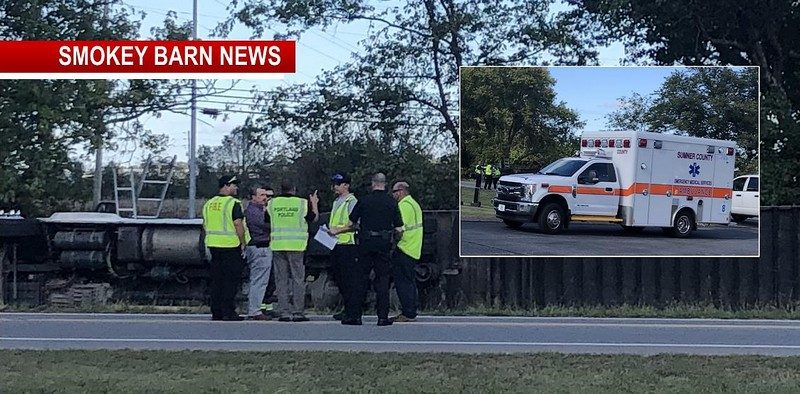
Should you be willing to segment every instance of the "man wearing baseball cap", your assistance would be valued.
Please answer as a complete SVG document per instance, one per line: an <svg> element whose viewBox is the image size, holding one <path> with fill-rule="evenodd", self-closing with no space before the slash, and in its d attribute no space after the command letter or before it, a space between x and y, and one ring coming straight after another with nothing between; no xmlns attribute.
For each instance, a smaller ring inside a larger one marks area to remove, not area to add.
<svg viewBox="0 0 800 394"><path fill-rule="evenodd" d="M332 270L333 278L337 285L343 300L343 304L347 305L351 292L352 273L357 255L354 232L337 234L337 244L331 253ZM333 191L337 196L333 204L328 226L330 228L343 227L348 224L350 214L356 205L357 199L350 191L351 179L346 173L337 173L331 177ZM342 320L343 312L332 315L335 320Z"/></svg>
<svg viewBox="0 0 800 394"><path fill-rule="evenodd" d="M249 238L240 201L234 197L238 191L238 181L235 176L228 175L220 178L218 182L219 194L207 201L203 208L203 225L205 233L205 246L209 248L211 255L211 284L210 288L212 320L235 321L244 320L236 313L235 296L240 286L241 276L244 265L243 257Z"/></svg>

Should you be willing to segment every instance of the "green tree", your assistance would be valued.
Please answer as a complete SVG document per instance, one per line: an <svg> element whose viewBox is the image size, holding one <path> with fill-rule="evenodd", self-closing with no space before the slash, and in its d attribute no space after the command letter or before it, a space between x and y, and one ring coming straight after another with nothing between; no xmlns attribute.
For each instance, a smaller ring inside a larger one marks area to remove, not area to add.
<svg viewBox="0 0 800 394"><path fill-rule="evenodd" d="M91 195L91 187L84 187L83 178L74 179L85 172L77 157L80 151L94 152L100 142L107 148L116 149L121 145L132 144L141 149L153 149L164 143L165 138L143 127L138 119L144 114L158 114L162 111L184 111L188 101L186 81L151 80L2 80L0 88L0 204L17 206L30 214L42 214L65 207L62 200L73 198L85 200ZM98 1L76 0L8 0L0 2L0 40L83 40L138 39L142 14L134 14L118 0ZM177 24L173 13L165 19L164 26L151 31L154 38L187 38L187 24ZM66 190L70 192L55 194L52 190ZM106 5L109 13L103 12Z"/></svg>
<svg viewBox="0 0 800 394"><path fill-rule="evenodd" d="M582 126L577 114L561 102L557 102L554 87L555 81L546 68L464 68L461 75L462 125L462 166L468 170L476 163L489 163L511 165L517 168L533 168L540 167L556 159L573 153L578 146L573 131Z"/></svg>
<svg viewBox="0 0 800 394"><path fill-rule="evenodd" d="M618 99L622 107L607 115L607 127L627 130L646 131L649 129L647 115L652 105L652 96L635 92L628 97L621 97Z"/></svg>
<svg viewBox="0 0 800 394"><path fill-rule="evenodd" d="M728 68L692 68L674 72L666 78L660 88L647 97L636 93L629 98L621 98L627 105L609 115L608 126L614 128L629 128L648 131L736 141L739 151L737 159L737 168L740 174L758 172L758 82L757 69L753 67L736 70Z"/></svg>
<svg viewBox="0 0 800 394"><path fill-rule="evenodd" d="M334 195L330 187L330 177L337 172L349 173L353 180L352 190L359 195L369 192L369 178L376 172L384 172L390 180L404 179L411 184L414 195L424 209L455 209L458 200L456 188L442 188L441 184L456 184L455 166L456 156L451 154L437 157L413 145L389 146L367 136L337 139L328 136L298 147L294 150L272 151L261 158L248 163L248 174L244 178L268 184L278 190L282 181L287 180L296 185L300 194L308 194L318 189L321 200L321 210L330 210ZM236 173L240 166L241 151L228 149L224 146L210 147L201 145L198 155L198 194L203 195L213 195L216 191L216 179L224 173ZM238 140L241 127L224 139ZM244 188L239 194L246 196Z"/></svg>
<svg viewBox="0 0 800 394"><path fill-rule="evenodd" d="M320 191L322 209L328 210L335 196L330 188L330 176L337 172L349 173L353 182L351 189L359 196L369 192L371 174L378 172L385 173L389 181L405 180L411 185L413 195L424 209L455 209L458 205L457 188L451 187L442 188L442 185L453 185L457 183L456 162L456 155L436 157L412 146L389 148L373 138L363 138L355 140L344 140L331 143L323 140L300 151L296 159L279 174L276 174L276 179L290 179L297 184L299 189L309 193L315 190Z"/></svg>
<svg viewBox="0 0 800 394"><path fill-rule="evenodd" d="M352 54L352 60L318 78L318 88L298 87L285 89L287 94L333 102L309 114L304 106L284 105L285 112L277 116L284 118L305 116L318 118L352 119L353 123L374 120L391 123L387 128L396 129L398 125L415 132L411 138L425 138L427 143L454 147L459 141L457 110L459 67L464 66L533 63L588 64L596 61L596 51L586 48L587 41L581 36L584 29L550 13L551 0L515 1L475 0L407 1L386 7L367 0L240 0L230 5L231 16L218 30L225 35L237 22L251 28L255 37L263 37L269 29L288 30L287 34L275 37L299 37L310 28L332 29L343 24L356 23L369 26L369 37L362 41L359 52ZM374 128L382 128L381 124L371 123Z"/></svg>
<svg viewBox="0 0 800 394"><path fill-rule="evenodd" d="M784 0L744 1L702 1L680 0L666 2L643 0L577 0L571 2L579 7L573 14L592 31L596 41L603 44L617 39L625 43L629 61L635 63L701 65L759 65L761 87L761 144L762 204L794 204L800 196L800 162L795 158L800 156L800 28L800 2Z"/></svg>

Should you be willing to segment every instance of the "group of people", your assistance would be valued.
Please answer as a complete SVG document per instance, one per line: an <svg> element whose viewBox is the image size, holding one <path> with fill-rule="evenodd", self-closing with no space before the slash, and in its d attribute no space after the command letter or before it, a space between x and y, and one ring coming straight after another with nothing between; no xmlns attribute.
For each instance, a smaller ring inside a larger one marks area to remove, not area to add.
<svg viewBox="0 0 800 394"><path fill-rule="evenodd" d="M481 178L483 181L483 189L496 189L498 180L501 175L500 167L490 164L475 164L476 187L480 187Z"/></svg>
<svg viewBox="0 0 800 394"><path fill-rule="evenodd" d="M250 200L246 210L242 209L241 202L234 197L238 192L238 181L235 176L226 176L219 179L219 194L208 201L203 208L205 243L211 254L211 304L212 320L236 321L245 319L236 313L235 300L245 262L250 268L247 318L254 320L271 320L273 316L261 309L272 277L277 298L277 309L273 312L279 321L308 321L305 311L305 267L303 259L309 240L309 225L319 219L317 191L305 198L298 197L295 186L284 180L277 195L267 185L255 185L250 188ZM376 308L379 326L387 326L395 322L415 321L417 314L417 292L414 269L421 256L423 229L422 211L418 203L411 197L408 183L400 181L394 183L389 194L385 174L372 175L370 193L359 199L350 192L351 178L341 173L330 178L336 197L327 226L328 234L336 237L336 244L331 253L332 272L343 300L344 311L333 316L344 325L361 325L364 304L368 290L370 271L375 273ZM389 288L392 275L403 312L389 319Z"/></svg>

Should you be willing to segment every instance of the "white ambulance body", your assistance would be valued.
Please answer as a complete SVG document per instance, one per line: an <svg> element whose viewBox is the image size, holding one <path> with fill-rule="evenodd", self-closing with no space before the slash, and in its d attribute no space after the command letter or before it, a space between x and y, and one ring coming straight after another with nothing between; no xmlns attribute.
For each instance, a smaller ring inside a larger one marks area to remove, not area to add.
<svg viewBox="0 0 800 394"><path fill-rule="evenodd" d="M610 132L587 132L581 138L580 156L561 159L534 174L518 174L501 177L498 182L497 195L493 202L498 217L511 227L518 227L527 222L537 222L547 233L557 233L567 227L570 221L584 221L617 223L630 230L637 230L647 227L661 227L677 236L688 236L698 223L729 224L735 155L735 142L729 141L630 131Z"/></svg>

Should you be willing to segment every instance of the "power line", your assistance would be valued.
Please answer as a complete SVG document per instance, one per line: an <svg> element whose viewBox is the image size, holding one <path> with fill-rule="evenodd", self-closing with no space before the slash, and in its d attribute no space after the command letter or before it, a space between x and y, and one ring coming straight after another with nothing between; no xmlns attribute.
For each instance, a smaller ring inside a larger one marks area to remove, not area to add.
<svg viewBox="0 0 800 394"><path fill-rule="evenodd" d="M252 89L226 88L224 93L228 91L239 92L255 93L270 94L288 94L298 96L308 96L315 93L322 93L318 91L311 91L307 93L292 92L286 91L274 90ZM222 95L222 93L211 93L210 95ZM180 93L182 94L177 95L184 95L184 93ZM244 97L243 95L239 97Z"/></svg>
<svg viewBox="0 0 800 394"><path fill-rule="evenodd" d="M438 127L441 125L437 124L410 122L404 122L386 121L363 119L322 116L304 116L296 115L291 118L308 119L314 119L349 122L378 124L387 123L396 123L402 126L413 126L434 127ZM202 108L205 109L211 109L226 112L260 115L265 115L263 112L231 109L215 108Z"/></svg>
<svg viewBox="0 0 800 394"><path fill-rule="evenodd" d="M341 60L327 54L302 42L302 41L298 40L297 43L304 47L305 47L315 52L332 60L338 62L336 63L341 64Z"/></svg>
<svg viewBox="0 0 800 394"><path fill-rule="evenodd" d="M207 100L206 97L225 99L230 99L235 100L239 99L244 100L250 100L250 103L238 103L234 101L220 101L216 103L244 105L253 105L251 106L263 105L263 103L258 103L258 101L255 97L241 96L230 96L218 94L209 94L201 97L200 99ZM306 104L315 103L321 103L321 101L308 98L297 98L295 99L282 99L278 101L298 102ZM409 106L402 107L405 109L419 111L430 112L437 111L433 108L427 107ZM216 102L210 100L208 102Z"/></svg>
<svg viewBox="0 0 800 394"><path fill-rule="evenodd" d="M124 2L120 3L141 11L149 12L164 16L171 16L168 12L185 13L191 14L191 12L181 12L172 10L168 10L156 8L145 6L134 5ZM181 17L176 15L175 18L187 22L192 22L192 20L185 17ZM201 24L197 25L208 31L213 31L213 29Z"/></svg>
<svg viewBox="0 0 800 394"><path fill-rule="evenodd" d="M178 14L193 15L192 11L183 11L168 9L158 8L147 6L135 5L122 1L121 3L135 8L146 9L165 12L174 12ZM217 15L212 15L208 14L198 13L199 16L202 16L216 19L220 17Z"/></svg>
<svg viewBox="0 0 800 394"><path fill-rule="evenodd" d="M229 105L243 107L252 107L256 108L260 106L264 106L266 104L248 103L244 103L231 101L227 101L209 100L205 98L202 98L198 100L205 103ZM401 111L406 111L413 112L419 115L431 115L437 112L434 108L411 107L401 107ZM313 101L308 101L306 102L297 102L300 104L306 104L317 103ZM297 107L286 106L289 108L299 108Z"/></svg>
<svg viewBox="0 0 800 394"><path fill-rule="evenodd" d="M257 108L260 106L251 104L211 100L203 99L199 99L198 102L209 104L220 104L228 106L241 107ZM414 113L415 116L421 116L430 115L434 113L433 109L429 110L411 108L402 108L403 112L407 111ZM292 106L287 106L287 108L298 110L303 109L303 108Z"/></svg>
<svg viewBox="0 0 800 394"><path fill-rule="evenodd" d="M343 40L336 38L335 40L327 36L335 38L335 36L331 36L323 30L315 29L309 29L309 32L319 37L345 50L352 52L358 52L360 49L348 43Z"/></svg>
<svg viewBox="0 0 800 394"><path fill-rule="evenodd" d="M221 5L227 9L229 5L229 4L222 3L220 0L213 0L217 3Z"/></svg>

